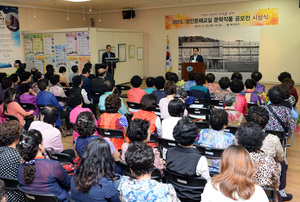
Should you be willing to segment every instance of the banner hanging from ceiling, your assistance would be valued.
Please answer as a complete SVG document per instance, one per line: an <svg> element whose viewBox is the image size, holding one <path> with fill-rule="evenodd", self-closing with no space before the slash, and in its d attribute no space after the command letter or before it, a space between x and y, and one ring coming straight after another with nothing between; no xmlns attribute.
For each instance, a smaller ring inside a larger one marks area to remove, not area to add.
<svg viewBox="0 0 300 202"><path fill-rule="evenodd" d="M239 11L221 12L203 13L191 15L169 15L165 16L165 30L180 29L200 28L221 27L232 27L255 26L278 25L279 17L279 8L270 8L268 9L247 10Z"/></svg>
<svg viewBox="0 0 300 202"><path fill-rule="evenodd" d="M13 66L15 60L19 59L20 60L22 56L21 50L20 33L20 28L18 12L18 8L16 7L4 6L0 6L0 68L8 68Z"/></svg>

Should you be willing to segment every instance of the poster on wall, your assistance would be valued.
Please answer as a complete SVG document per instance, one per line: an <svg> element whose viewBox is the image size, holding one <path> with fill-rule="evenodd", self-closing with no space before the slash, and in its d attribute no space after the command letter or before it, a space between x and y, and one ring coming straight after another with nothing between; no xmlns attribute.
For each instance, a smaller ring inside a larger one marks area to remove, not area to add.
<svg viewBox="0 0 300 202"><path fill-rule="evenodd" d="M34 34L33 37L33 49L34 55L44 55L43 37L43 34Z"/></svg>
<svg viewBox="0 0 300 202"><path fill-rule="evenodd" d="M67 65L66 56L66 45L55 45L55 54L56 66L57 68L61 66L65 66Z"/></svg>
<svg viewBox="0 0 300 202"><path fill-rule="evenodd" d="M74 32L70 33L66 33L66 48L67 56L76 56L78 55L77 46L77 34Z"/></svg>
<svg viewBox="0 0 300 202"><path fill-rule="evenodd" d="M89 32L78 32L77 36L79 37L77 39L78 43L78 55L81 56L89 56L91 55L90 50L90 39Z"/></svg>
<svg viewBox="0 0 300 202"><path fill-rule="evenodd" d="M91 57L87 56L79 56L79 66L78 64L79 69L79 73L81 73L83 68L85 64L91 61Z"/></svg>
<svg viewBox="0 0 300 202"><path fill-rule="evenodd" d="M44 54L47 55L55 55L55 51L54 36L53 34L44 34Z"/></svg>
<svg viewBox="0 0 300 202"><path fill-rule="evenodd" d="M232 27L255 26L278 25L279 17L279 8L268 8L266 9L247 10L231 11L227 12L227 11L220 12L204 13L199 13L192 15L169 15L165 16L165 30L180 29L202 28L215 27Z"/></svg>
<svg viewBox="0 0 300 202"><path fill-rule="evenodd" d="M22 55L21 51L20 29L19 31L20 26L19 22L18 7L2 6L0 6L0 36L1 34L0 41L0 68L5 68L12 67L16 59L21 59Z"/></svg>
<svg viewBox="0 0 300 202"><path fill-rule="evenodd" d="M45 55L45 66L47 66L49 64L53 65L55 67L56 66L56 62L55 55Z"/></svg>
<svg viewBox="0 0 300 202"><path fill-rule="evenodd" d="M259 63L260 34L260 27L237 27L232 29L222 28L192 29L183 29L178 32L179 48L179 70L181 70L181 62L189 62L190 58L193 54L193 48L195 47L199 49L199 53L203 58L206 70L209 72L233 72L237 71L242 72L249 72L258 71Z"/></svg>
<svg viewBox="0 0 300 202"><path fill-rule="evenodd" d="M35 68L43 74L44 74L45 70L44 72L45 62L45 57L43 56L35 56Z"/></svg>
<svg viewBox="0 0 300 202"><path fill-rule="evenodd" d="M24 42L25 56L28 55L34 55L33 48L33 35L24 35Z"/></svg>
<svg viewBox="0 0 300 202"><path fill-rule="evenodd" d="M69 76L71 72L72 73L71 67L75 65L78 65L78 60L79 60L77 56L68 56L67 59L67 71Z"/></svg>
<svg viewBox="0 0 300 202"><path fill-rule="evenodd" d="M26 68L29 69L33 69L31 68L35 67L35 62L34 55L26 55L25 58Z"/></svg>

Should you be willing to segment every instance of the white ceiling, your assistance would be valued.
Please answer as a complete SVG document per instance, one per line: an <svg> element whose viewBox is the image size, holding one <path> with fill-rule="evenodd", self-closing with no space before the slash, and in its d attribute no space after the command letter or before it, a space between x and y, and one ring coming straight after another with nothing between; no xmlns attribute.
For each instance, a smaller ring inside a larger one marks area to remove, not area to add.
<svg viewBox="0 0 300 202"><path fill-rule="evenodd" d="M75 3L62 0L0 0L0 5L6 5L31 8L35 7L40 9L59 10L66 10L68 7L70 12L82 12L82 11L94 13L99 12L107 12L126 9L133 8L136 10L143 9L156 8L175 7L186 6L201 5L216 4L227 3L251 1L268 1L266 0L92 0L88 2Z"/></svg>

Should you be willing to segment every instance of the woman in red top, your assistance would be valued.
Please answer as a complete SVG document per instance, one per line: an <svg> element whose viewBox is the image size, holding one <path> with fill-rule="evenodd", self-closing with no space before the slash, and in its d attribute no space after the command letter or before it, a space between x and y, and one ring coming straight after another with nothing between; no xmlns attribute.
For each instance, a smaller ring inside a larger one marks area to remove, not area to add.
<svg viewBox="0 0 300 202"><path fill-rule="evenodd" d="M248 106L247 101L245 97L245 96L240 95L239 93L244 90L244 85L242 81L238 79L234 79L230 84L230 88L233 93L235 93L237 98L235 110L244 114L244 115L247 114Z"/></svg>
<svg viewBox="0 0 300 202"><path fill-rule="evenodd" d="M31 115L34 111L35 110L31 110L28 112L26 112L18 103L14 101L16 94L16 90L12 88L8 88L5 92L3 105L2 103L1 108L1 112L5 115L11 115L17 117L22 126L24 126L24 121L23 117Z"/></svg>

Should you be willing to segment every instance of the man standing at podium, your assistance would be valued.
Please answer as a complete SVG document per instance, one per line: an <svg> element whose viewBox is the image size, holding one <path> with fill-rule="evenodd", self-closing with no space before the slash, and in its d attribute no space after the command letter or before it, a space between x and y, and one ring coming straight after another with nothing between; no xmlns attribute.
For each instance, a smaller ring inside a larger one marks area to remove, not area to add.
<svg viewBox="0 0 300 202"><path fill-rule="evenodd" d="M191 56L189 61L195 63L199 62L197 63L203 63L203 57L202 56L197 53L199 53L199 49L196 47L194 48L193 49L193 55Z"/></svg>
<svg viewBox="0 0 300 202"><path fill-rule="evenodd" d="M102 58L102 63L106 63L105 58L113 58L115 57L115 53L111 52L111 45L107 45L106 47L106 51L107 52L103 53ZM108 72L112 74L113 76L114 74L112 72L111 63L108 63L109 69L108 67ZM116 69L116 65L114 62L113 67L113 71L114 73Z"/></svg>

